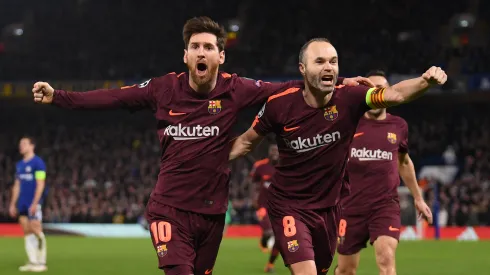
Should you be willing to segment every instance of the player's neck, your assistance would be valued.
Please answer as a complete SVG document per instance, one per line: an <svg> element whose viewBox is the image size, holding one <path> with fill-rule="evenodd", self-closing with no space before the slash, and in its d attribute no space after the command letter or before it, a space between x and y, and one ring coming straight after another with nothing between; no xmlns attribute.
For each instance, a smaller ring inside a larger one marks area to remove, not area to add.
<svg viewBox="0 0 490 275"><path fill-rule="evenodd" d="M331 98L333 94L332 92L326 95L323 94L319 91L312 89L306 85L305 84L305 88L303 91L303 96L305 101L310 107L315 108L322 108L327 105Z"/></svg>
<svg viewBox="0 0 490 275"><path fill-rule="evenodd" d="M26 161L27 161L33 158L35 155L32 151L31 153L27 153L23 155L23 160Z"/></svg>
<svg viewBox="0 0 490 275"><path fill-rule="evenodd" d="M217 79L217 77L213 77L210 81L204 84L200 85L199 85L192 80L193 79L189 77L189 84L192 89L193 90L198 93L200 94L204 94L209 93L216 87Z"/></svg>
<svg viewBox="0 0 490 275"><path fill-rule="evenodd" d="M386 116L386 112L385 110L380 113L378 114L372 114L368 112L367 112L364 114L365 118L375 120L382 120L386 119L387 115Z"/></svg>

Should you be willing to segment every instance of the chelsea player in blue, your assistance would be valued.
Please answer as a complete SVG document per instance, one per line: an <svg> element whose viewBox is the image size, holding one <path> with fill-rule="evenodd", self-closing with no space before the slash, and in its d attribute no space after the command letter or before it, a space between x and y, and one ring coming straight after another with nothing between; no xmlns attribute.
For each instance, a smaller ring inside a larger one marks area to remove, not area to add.
<svg viewBox="0 0 490 275"><path fill-rule="evenodd" d="M35 143L32 137L23 137L19 143L19 151L23 158L16 165L16 170L15 181L12 192L12 198L9 211L12 217L19 215L19 222L24 231L25 239L25 247L29 261L29 263L19 268L20 271L42 272L47 270L46 263L46 240L42 228L42 213L41 208L45 195L46 166L42 159L34 154Z"/></svg>

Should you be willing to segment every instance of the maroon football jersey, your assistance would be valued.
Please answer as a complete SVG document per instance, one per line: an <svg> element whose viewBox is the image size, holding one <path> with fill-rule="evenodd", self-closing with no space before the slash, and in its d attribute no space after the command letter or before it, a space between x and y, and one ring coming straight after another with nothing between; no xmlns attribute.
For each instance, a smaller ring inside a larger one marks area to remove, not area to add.
<svg viewBox="0 0 490 275"><path fill-rule="evenodd" d="M398 167L398 152L408 153L408 126L404 119L393 115L388 114L385 120L378 120L368 119L363 116L360 121L349 152L349 160L347 169L351 192L349 195L342 199L342 206L347 209L359 209L369 207L376 203L380 202L387 199L398 198L397 188L400 182Z"/></svg>
<svg viewBox="0 0 490 275"><path fill-rule="evenodd" d="M266 206L267 198L267 192L269 185L270 187L272 177L275 173L275 169L268 158L260 160L255 163L251 172L252 180L259 185L258 205L258 209Z"/></svg>
<svg viewBox="0 0 490 275"><path fill-rule="evenodd" d="M304 100L301 88L295 87L286 89L282 92L271 96L258 114L253 126L258 134L265 135L269 132L275 132L280 156L274 177L268 191L268 197L269 203L283 207L290 207L306 209L320 209L334 206L339 202L343 181L344 172L348 157L349 148L359 120L369 108L365 99L370 88L362 86L342 86L334 90L331 100L324 108L311 108Z"/></svg>
<svg viewBox="0 0 490 275"><path fill-rule="evenodd" d="M188 73L170 74L149 80L141 84L119 89L76 92L55 91L54 104L68 108L116 108L139 109L152 109L157 120L159 140L162 148L161 165L157 183L150 197L163 204L183 210L206 214L226 213L228 201L228 186L229 174L228 161L231 144L232 126L240 109L255 104L263 102L275 92L299 85L302 81L294 81L283 83L267 83L239 77L225 73L219 74L216 86L210 93L200 94L192 90L189 84Z"/></svg>

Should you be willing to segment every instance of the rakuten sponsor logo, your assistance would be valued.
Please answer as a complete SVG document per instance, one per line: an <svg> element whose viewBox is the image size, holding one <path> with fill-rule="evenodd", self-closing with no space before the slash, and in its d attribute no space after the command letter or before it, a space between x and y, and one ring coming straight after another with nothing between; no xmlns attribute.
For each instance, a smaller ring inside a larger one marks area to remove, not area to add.
<svg viewBox="0 0 490 275"><path fill-rule="evenodd" d="M393 158L393 153L391 152L383 151L379 149L377 150L371 150L365 148L365 147L361 149L351 148L351 158L358 158L360 162L361 161L371 161L388 160L392 160Z"/></svg>
<svg viewBox="0 0 490 275"><path fill-rule="evenodd" d="M297 139L291 140L284 139L287 147L295 150L299 153L306 152L321 147L325 146L338 140L341 138L340 132L337 131L332 133L328 133L324 135L318 134L314 137L306 138L298 137Z"/></svg>
<svg viewBox="0 0 490 275"><path fill-rule="evenodd" d="M175 125L177 126L171 125L167 126L164 132L164 135L170 136L177 140L189 140L202 139L213 136L219 136L219 126L203 126L199 125L193 126L184 126L181 124Z"/></svg>

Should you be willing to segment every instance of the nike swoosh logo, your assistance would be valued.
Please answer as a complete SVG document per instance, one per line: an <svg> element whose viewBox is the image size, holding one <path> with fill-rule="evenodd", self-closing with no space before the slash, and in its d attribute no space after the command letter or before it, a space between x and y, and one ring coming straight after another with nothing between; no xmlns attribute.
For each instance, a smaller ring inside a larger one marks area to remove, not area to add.
<svg viewBox="0 0 490 275"><path fill-rule="evenodd" d="M208 270L208 268L205 272L206 275L211 274L213 269Z"/></svg>
<svg viewBox="0 0 490 275"><path fill-rule="evenodd" d="M359 132L361 133L356 133L354 134L354 138L356 138L356 137L364 135L364 132Z"/></svg>
<svg viewBox="0 0 490 275"><path fill-rule="evenodd" d="M293 131L299 128L300 128L300 126L289 128L288 129L285 125L284 128L283 128L285 132L288 132Z"/></svg>
<svg viewBox="0 0 490 275"><path fill-rule="evenodd" d="M324 273L328 272L328 269L327 268L323 268L321 272Z"/></svg>
<svg viewBox="0 0 490 275"><path fill-rule="evenodd" d="M399 230L401 229L397 228L390 226L389 229L391 231L401 231Z"/></svg>
<svg viewBox="0 0 490 275"><path fill-rule="evenodd" d="M177 116L184 115L187 113L174 113L171 109L169 112L170 117L171 116Z"/></svg>

